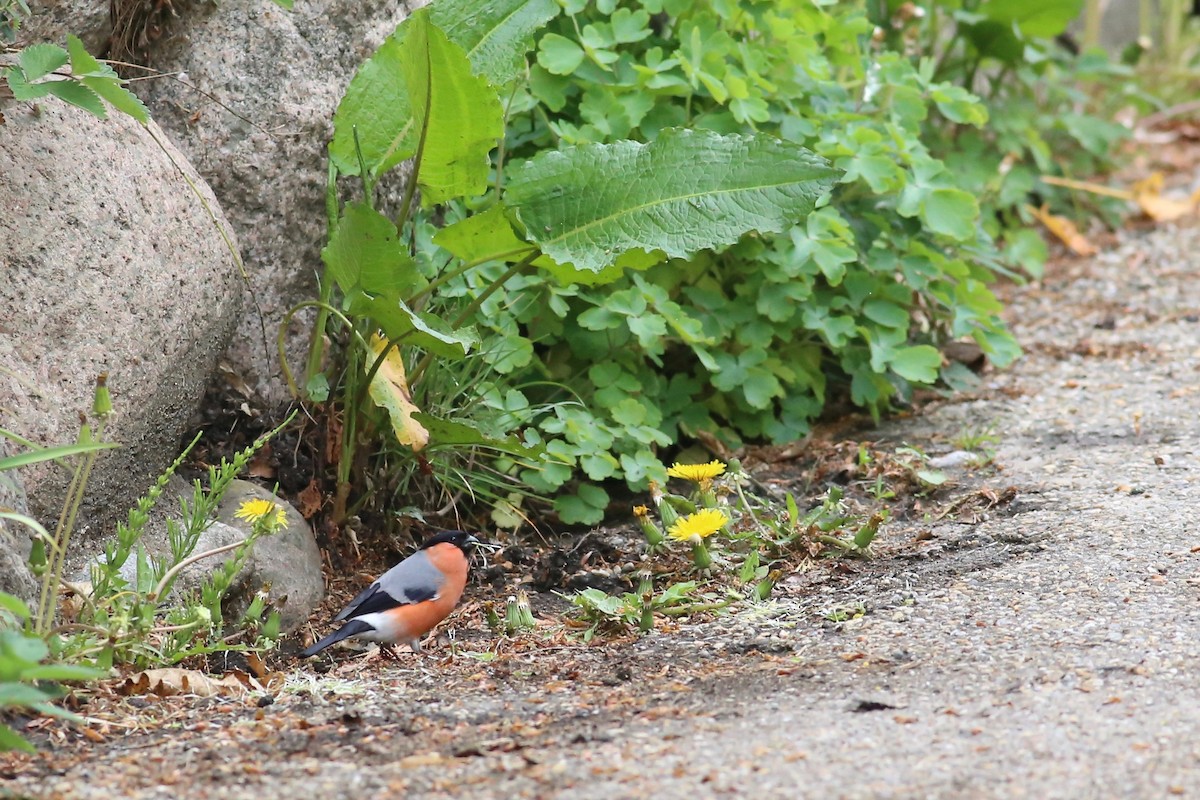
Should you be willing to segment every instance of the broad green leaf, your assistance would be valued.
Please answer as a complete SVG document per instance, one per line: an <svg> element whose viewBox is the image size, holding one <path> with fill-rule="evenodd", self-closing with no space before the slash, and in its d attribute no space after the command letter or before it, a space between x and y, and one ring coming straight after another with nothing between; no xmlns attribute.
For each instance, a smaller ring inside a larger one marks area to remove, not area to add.
<svg viewBox="0 0 1200 800"><path fill-rule="evenodd" d="M410 309L402 300L393 296L370 297L358 294L349 305L349 314L369 317L382 328L389 339L399 341L405 346L419 347L443 358L463 358L475 344L476 338L471 329L449 330L445 323L433 316L419 314Z"/></svg>
<svg viewBox="0 0 1200 800"><path fill-rule="evenodd" d="M7 725L0 723L0 752L18 750L32 754L36 752L32 745Z"/></svg>
<svg viewBox="0 0 1200 800"><path fill-rule="evenodd" d="M521 260L535 250L534 246L522 240L516 235L501 206L497 205L477 214L465 218L438 231L432 241L466 263L481 263L492 260L503 261Z"/></svg>
<svg viewBox="0 0 1200 800"><path fill-rule="evenodd" d="M37 83L30 83L22 72L16 65L8 68L3 72L14 98L19 101L27 101L39 99L49 95L53 81L45 81Z"/></svg>
<svg viewBox="0 0 1200 800"><path fill-rule="evenodd" d="M886 327L907 329L909 321L909 314L901 305L885 300L870 300L863 304L863 313L870 319Z"/></svg>
<svg viewBox="0 0 1200 800"><path fill-rule="evenodd" d="M442 229L435 236L433 241L466 263L481 263L493 260L511 262L519 261L536 251L537 247L518 238L502 207L494 206L484 212L468 217ZM561 264L546 256L540 256L531 263L550 274L560 286L583 285L601 285L615 281L627 270L646 270L665 259L661 252L647 253L641 250L631 250L624 254L612 265L598 272L577 269L571 264Z"/></svg>
<svg viewBox="0 0 1200 800"><path fill-rule="evenodd" d="M0 471L13 469L37 463L65 458L76 455L102 450L120 447L117 443L102 442L96 443L65 445L44 448L29 452L17 454L0 459Z"/></svg>
<svg viewBox="0 0 1200 800"><path fill-rule="evenodd" d="M941 355L936 348L929 345L916 345L897 348L892 352L888 360L889 367L902 377L915 383L933 384L937 379L942 360Z"/></svg>
<svg viewBox="0 0 1200 800"><path fill-rule="evenodd" d="M581 269L600 271L629 249L660 250L670 257L687 258L702 249L731 244L750 231L779 232L811 212L819 196L830 188L840 172L805 148L765 135L722 135L706 131L664 130L653 143L622 142L580 146L542 154L510 169L506 202L515 209L529 236L551 257Z"/></svg>
<svg viewBox="0 0 1200 800"><path fill-rule="evenodd" d="M26 603L18 597L4 592L0 592L0 608L4 609L12 614L17 618L21 620L26 620L30 618L32 614Z"/></svg>
<svg viewBox="0 0 1200 800"><path fill-rule="evenodd" d="M977 201L972 195L959 189L945 188L929 189L924 195L920 208L920 217L932 230L960 241L970 240L975 234L974 226L980 212Z"/></svg>
<svg viewBox="0 0 1200 800"><path fill-rule="evenodd" d="M421 9L406 19L371 58L359 68L334 116L335 132L329 155L341 174L357 175L360 170L358 149L370 175L378 176L415 154L423 128L428 130L418 176L425 203L436 203L452 197L481 194L486 187L489 166L488 154L503 132L503 112L498 97L485 78L474 75L465 52L429 21L429 9Z"/></svg>
<svg viewBox="0 0 1200 800"><path fill-rule="evenodd" d="M34 685L16 682L0 683L0 708L15 706L22 706L27 707L43 703L55 696L34 687Z"/></svg>
<svg viewBox="0 0 1200 800"><path fill-rule="evenodd" d="M68 61L68 53L56 45L42 43L30 45L21 50L17 61L27 81L35 81L66 65Z"/></svg>
<svg viewBox="0 0 1200 800"><path fill-rule="evenodd" d="M70 80L62 81L50 81L45 84L49 87L49 93L70 104L89 112L98 118L107 119L107 110L99 95L91 89L81 83Z"/></svg>
<svg viewBox="0 0 1200 800"><path fill-rule="evenodd" d="M580 484L575 495L563 494L556 499L553 505L563 523L593 525L602 521L609 501L609 496L603 488L592 484Z"/></svg>
<svg viewBox="0 0 1200 800"><path fill-rule="evenodd" d="M40 664L22 671L22 680L74 681L94 679L105 676L102 671L91 667L69 664Z"/></svg>
<svg viewBox="0 0 1200 800"><path fill-rule="evenodd" d="M524 63L524 56L533 46L533 34L557 15L561 7L553 0L439 0L430 7L431 19L450 39L464 50L476 74L481 74L497 86L506 84L520 76Z"/></svg>
<svg viewBox="0 0 1200 800"><path fill-rule="evenodd" d="M116 79L95 77L84 77L81 82L110 104L116 109L142 123L149 122L149 112L138 97L117 83Z"/></svg>
<svg viewBox="0 0 1200 800"><path fill-rule="evenodd" d="M427 131L417 180L422 189L422 203L431 205L458 197L480 195L486 190L490 164L488 156L504 133L504 113L498 96L486 78L475 75L463 49L429 21L424 9L413 14L406 22L410 28L401 62L414 117Z"/></svg>
<svg viewBox="0 0 1200 800"><path fill-rule="evenodd" d="M410 29L405 21L357 71L340 102L334 117L335 134L329 148L331 159L342 174L359 175L360 167L356 149L356 140L369 171L376 176L383 173L415 154L420 126L414 116L402 65Z"/></svg>
<svg viewBox="0 0 1200 800"><path fill-rule="evenodd" d="M149 121L149 113L140 100L131 92L124 88L124 83L110 66L99 61L88 52L79 38L73 35L68 35L68 45L73 75L119 111L144 124Z"/></svg>
<svg viewBox="0 0 1200 800"><path fill-rule="evenodd" d="M1070 23L1079 15L1083 5L1083 0L992 0L979 5L979 10L986 18L1003 23L1014 23L1023 35L1031 37L1053 38L1064 32Z"/></svg>
<svg viewBox="0 0 1200 800"><path fill-rule="evenodd" d="M498 451L530 458L538 457L544 450L542 446L531 447L524 444L514 436L498 439L487 435L473 426L465 423L437 418L425 413L415 413L412 417L430 432L429 448L470 445L481 445Z"/></svg>
<svg viewBox="0 0 1200 800"><path fill-rule="evenodd" d="M575 42L558 34L551 33L541 37L537 57L537 63L550 73L554 75L568 76L573 74L583 61L585 54L582 48Z"/></svg>
<svg viewBox="0 0 1200 800"><path fill-rule="evenodd" d="M387 218L364 203L356 202L347 205L329 242L321 254L329 275L347 298L360 293L374 296L410 296L426 284L413 258L401 248L395 225Z"/></svg>

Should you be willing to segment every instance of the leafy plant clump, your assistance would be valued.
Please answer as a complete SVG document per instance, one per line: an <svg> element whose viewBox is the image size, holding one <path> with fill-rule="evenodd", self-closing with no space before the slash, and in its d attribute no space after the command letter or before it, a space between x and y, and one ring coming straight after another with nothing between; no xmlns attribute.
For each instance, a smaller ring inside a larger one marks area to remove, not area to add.
<svg viewBox="0 0 1200 800"><path fill-rule="evenodd" d="M970 339L999 367L1019 354L989 286L1001 277L1037 272L1045 248L1021 211L1041 172L1083 169L1055 149L1067 137L1098 161L1120 132L1079 111L1063 116L1038 98L1072 98L1069 79L1086 71L1049 42L1075 11L1035 14L1021 2L871 6L747 0L716 4L677 0L523 0L439 0L407 20L357 72L338 110L330 151L329 236L311 353L296 387L334 413L339 487L333 518L339 524L368 502L371 484L409 496L415 477L432 474L449 509L460 495L485 496L499 524L520 525L528 495L549 497L564 523L595 523L608 505L605 482L620 478L635 488L666 479L656 454L684 438L713 436L726 442L796 439L831 400L846 398L878 415L922 386L966 387L974 375L940 353L947 341ZM411 158L413 169L389 201L387 174ZM363 449L371 441L387 442L375 455ZM945 21L930 32L917 19Z"/></svg>
<svg viewBox="0 0 1200 800"><path fill-rule="evenodd" d="M753 232L784 231L821 205L840 170L803 147L770 134L673 128L649 143L621 140L548 151L508 166L497 146L504 134L504 99L522 87L520 62L535 30L559 12L552 3L500 0L484 5L444 0L410 16L356 74L335 116L335 135L330 147L330 233L320 299L309 303L319 314L302 386L312 400L331 399L340 436L334 522L341 522L362 503L369 464L361 442L384 437L392 443L384 458L416 464L469 491L476 490L452 455L490 450L503 456L492 468L503 499L519 522L520 484L547 494L572 478L577 468L596 481L620 475L641 482L657 466L649 448L669 445L662 409L628 396L622 374L614 374L618 419L606 422L594 415L579 361L552 365L534 342L559 341L571 298L582 290L671 259L686 262L708 249L729 247ZM663 289L644 283L647 296L625 291L628 316L668 314L678 335L700 347L706 338L699 325ZM555 502L566 521L596 520L608 502L603 488L588 486ZM393 209L378 201L380 180L409 157L414 164ZM647 345L664 352L668 333L654 322L639 331ZM358 179L361 198L343 202L337 182L342 175ZM618 367L589 347L577 355L602 371ZM678 386L677 409L691 403L700 386ZM324 348L327 334L336 343L332 355Z"/></svg>

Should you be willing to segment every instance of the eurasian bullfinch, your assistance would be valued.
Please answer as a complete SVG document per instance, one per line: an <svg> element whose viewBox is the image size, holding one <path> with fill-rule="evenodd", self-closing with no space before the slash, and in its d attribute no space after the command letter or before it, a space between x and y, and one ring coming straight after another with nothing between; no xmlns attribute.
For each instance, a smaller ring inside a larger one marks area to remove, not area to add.
<svg viewBox="0 0 1200 800"><path fill-rule="evenodd" d="M350 637L357 637L390 645L407 641L415 652L420 650L420 638L450 614L460 599L467 579L470 551L480 541L464 531L444 531L428 539L418 551L386 572L358 595L335 617L334 621L347 620L337 631L323 638L302 652L302 657L310 657L334 643Z"/></svg>

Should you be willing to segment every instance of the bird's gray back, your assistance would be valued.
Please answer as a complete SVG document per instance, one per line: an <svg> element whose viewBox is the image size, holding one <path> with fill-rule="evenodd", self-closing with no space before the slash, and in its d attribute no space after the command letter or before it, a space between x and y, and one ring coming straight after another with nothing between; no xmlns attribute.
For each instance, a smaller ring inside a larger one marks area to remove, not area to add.
<svg viewBox="0 0 1200 800"><path fill-rule="evenodd" d="M435 567L424 551L419 551L382 575L378 580L381 589L400 603L411 603L429 599L439 593L445 581L445 575Z"/></svg>

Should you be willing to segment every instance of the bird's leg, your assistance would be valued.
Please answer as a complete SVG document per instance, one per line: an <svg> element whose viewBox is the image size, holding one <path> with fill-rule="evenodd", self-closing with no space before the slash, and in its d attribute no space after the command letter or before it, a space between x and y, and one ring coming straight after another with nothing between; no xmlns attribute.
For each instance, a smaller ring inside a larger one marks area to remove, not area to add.
<svg viewBox="0 0 1200 800"><path fill-rule="evenodd" d="M402 661L399 655L396 651L393 644L387 643L379 643L379 650L380 656L392 661L397 662Z"/></svg>

